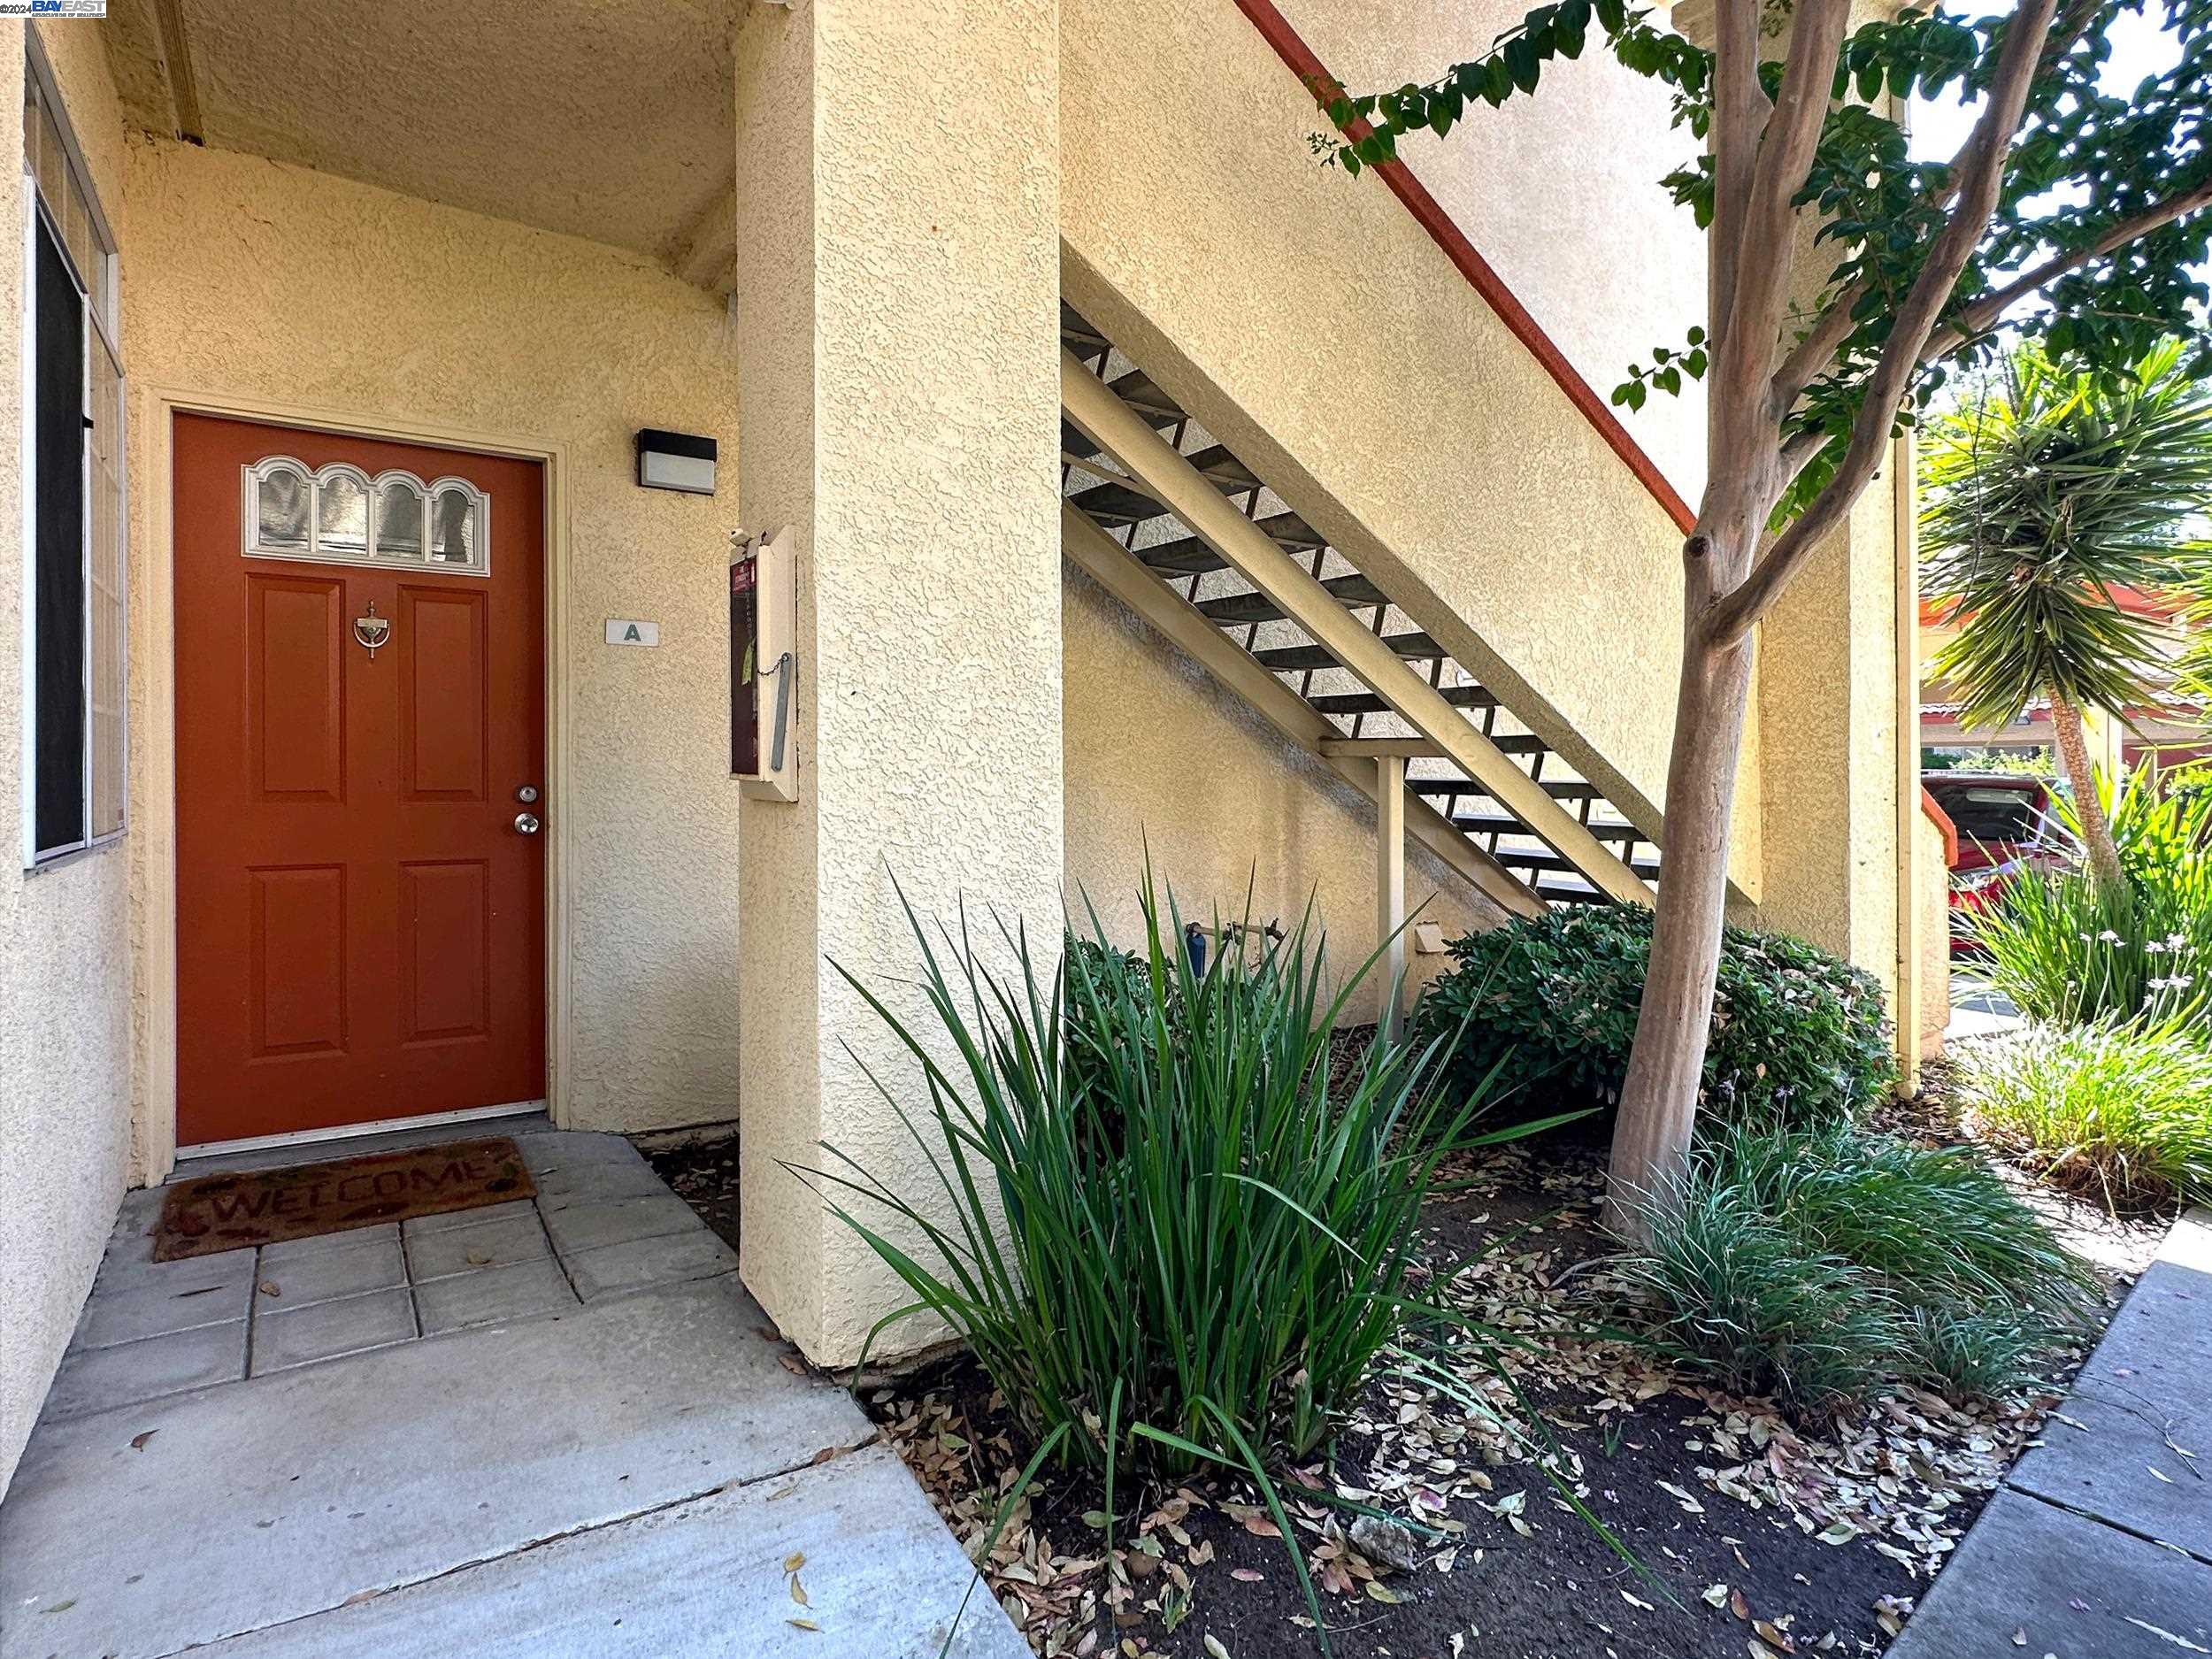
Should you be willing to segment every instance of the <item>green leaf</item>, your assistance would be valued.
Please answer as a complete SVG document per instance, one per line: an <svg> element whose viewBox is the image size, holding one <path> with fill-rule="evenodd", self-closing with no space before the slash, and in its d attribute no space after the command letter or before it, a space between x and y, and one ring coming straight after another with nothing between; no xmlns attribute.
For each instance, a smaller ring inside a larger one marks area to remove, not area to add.
<svg viewBox="0 0 2212 1659"><path fill-rule="evenodd" d="M1508 72L1514 85L1524 93L1533 92L1539 82L1540 66L1535 49L1525 36L1510 42L1505 49L1504 58Z"/></svg>

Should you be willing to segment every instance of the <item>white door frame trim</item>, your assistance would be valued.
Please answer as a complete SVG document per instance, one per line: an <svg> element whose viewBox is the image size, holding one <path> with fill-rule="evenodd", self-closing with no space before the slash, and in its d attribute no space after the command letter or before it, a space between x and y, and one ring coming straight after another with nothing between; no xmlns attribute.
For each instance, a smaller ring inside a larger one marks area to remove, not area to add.
<svg viewBox="0 0 2212 1659"><path fill-rule="evenodd" d="M574 845L568 830L572 726L567 619L571 558L566 447L545 438L356 410L342 410L241 395L149 385L133 389L145 434L144 556L127 615L134 681L142 691L142 714L132 722L133 885L143 900L134 950L141 1023L137 1045L134 1143L138 1182L157 1184L174 1168L177 1147L175 669L173 420L179 413L199 414L538 461L544 470L544 586L547 842L545 915L546 1109L557 1127L569 1119L572 1004L567 926Z"/></svg>

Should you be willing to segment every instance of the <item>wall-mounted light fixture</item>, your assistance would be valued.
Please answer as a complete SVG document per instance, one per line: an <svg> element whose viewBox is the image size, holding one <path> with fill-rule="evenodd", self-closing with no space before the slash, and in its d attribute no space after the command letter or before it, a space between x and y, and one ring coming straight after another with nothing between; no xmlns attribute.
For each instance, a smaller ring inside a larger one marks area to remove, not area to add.
<svg viewBox="0 0 2212 1659"><path fill-rule="evenodd" d="M643 428L636 434L638 482L641 487L706 495L714 494L718 445L711 437Z"/></svg>

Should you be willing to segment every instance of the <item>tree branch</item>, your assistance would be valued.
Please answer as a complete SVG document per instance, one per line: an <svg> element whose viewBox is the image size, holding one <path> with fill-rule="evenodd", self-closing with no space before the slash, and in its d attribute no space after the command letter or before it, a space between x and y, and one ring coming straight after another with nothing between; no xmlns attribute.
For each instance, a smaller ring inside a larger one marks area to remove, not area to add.
<svg viewBox="0 0 2212 1659"><path fill-rule="evenodd" d="M1770 382L1770 403L1773 419L1778 420L1788 414L1808 386L1825 371L1857 325L1851 310L1867 290L1863 280L1842 288L1786 358Z"/></svg>
<svg viewBox="0 0 2212 1659"><path fill-rule="evenodd" d="M1769 378L1793 267L1789 248L1796 214L1795 198L1805 184L1814 161L1849 16L1849 0L1801 0L1793 20L1793 35L1779 92L1759 142L1742 224L1733 299L1722 329L1722 386L1763 385Z"/></svg>
<svg viewBox="0 0 2212 1659"><path fill-rule="evenodd" d="M2111 227L2085 248L2057 256L1963 308L1956 318L1932 336L1924 354L1923 362L1932 362L1989 328L2010 306L2062 277L2114 252L2147 234L2212 204L2212 178Z"/></svg>
<svg viewBox="0 0 2212 1659"><path fill-rule="evenodd" d="M1786 417L1807 388L1826 370L1857 325L1849 311L1866 291L1866 283L1860 280L1840 289L1813 326L1787 356L1770 386L1776 419ZM1960 186L1959 157L1945 167L1926 204L1932 209L1940 209L1954 201Z"/></svg>
<svg viewBox="0 0 2212 1659"><path fill-rule="evenodd" d="M1802 471L1828 444L1829 434L1816 430L1806 430L1799 433L1786 442L1781 448L1779 480L1782 488L1786 490Z"/></svg>
<svg viewBox="0 0 2212 1659"><path fill-rule="evenodd" d="M1760 81L1760 5L1757 0L1717 0L1714 101L1710 128L1715 183L1714 220L1709 242L1710 262L1708 323L1716 353L1732 303L1755 161L1770 109Z"/></svg>
<svg viewBox="0 0 2212 1659"><path fill-rule="evenodd" d="M1843 518L1887 453L1894 419L1932 331L1999 200L2005 158L2019 124L2057 0L2021 0L2009 22L1984 111L1954 170L1961 183L1958 202L1896 316L1886 348L1867 388L1845 457L1835 475L1800 517L1783 532L1745 580L1707 611L1701 629L1708 645L1721 649L1733 644L1764 616L1823 539Z"/></svg>
<svg viewBox="0 0 2212 1659"><path fill-rule="evenodd" d="M1786 417L1805 389L1828 368L1855 326L1848 311L1866 291L1863 281L1847 286L1786 358L1775 376L1771 389L1776 419ZM2099 0L2073 0L2047 33L2037 65L2037 76L2070 46L2097 13ZM1935 210L1949 205L1960 188L1966 148L1936 174L1925 205ZM1933 354L1939 357L1980 329L1970 324L1968 332ZM1992 308L1992 319L2021 296L2014 292ZM2062 269L2049 269L2041 280L2047 281L2064 273ZM2156 226L2149 223L2134 233L2139 234ZM2020 288L2020 293L2030 292L2039 282ZM1939 342L1947 330L1938 333Z"/></svg>

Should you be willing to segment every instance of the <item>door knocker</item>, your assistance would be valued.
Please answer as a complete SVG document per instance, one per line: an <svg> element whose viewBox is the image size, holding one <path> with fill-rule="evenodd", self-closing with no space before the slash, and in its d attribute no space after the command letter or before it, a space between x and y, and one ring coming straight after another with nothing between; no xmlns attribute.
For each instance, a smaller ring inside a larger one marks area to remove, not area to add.
<svg viewBox="0 0 2212 1659"><path fill-rule="evenodd" d="M388 641L391 626L390 619L378 616L374 601L368 602L366 615L353 618L352 626L357 641L365 649L373 660L375 652Z"/></svg>

